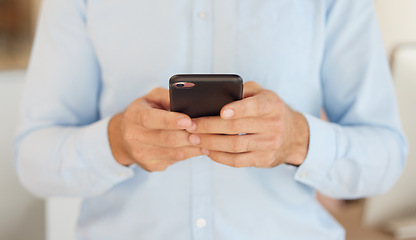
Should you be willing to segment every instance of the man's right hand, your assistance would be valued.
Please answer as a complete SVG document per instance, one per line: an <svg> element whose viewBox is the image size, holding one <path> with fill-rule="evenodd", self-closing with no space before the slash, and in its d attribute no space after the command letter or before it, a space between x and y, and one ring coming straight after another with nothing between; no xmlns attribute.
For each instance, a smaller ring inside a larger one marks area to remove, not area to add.
<svg viewBox="0 0 416 240"><path fill-rule="evenodd" d="M137 99L129 105L125 111L116 115L110 120L108 128L108 135L111 149L114 157L120 164L125 165L137 164L147 171L165 171L167 167L176 162L197 156L202 155L201 148L193 146L189 141L189 133L183 129L190 128L192 122L190 117L184 114L169 111L170 105L168 89L156 88L143 97Z"/></svg>

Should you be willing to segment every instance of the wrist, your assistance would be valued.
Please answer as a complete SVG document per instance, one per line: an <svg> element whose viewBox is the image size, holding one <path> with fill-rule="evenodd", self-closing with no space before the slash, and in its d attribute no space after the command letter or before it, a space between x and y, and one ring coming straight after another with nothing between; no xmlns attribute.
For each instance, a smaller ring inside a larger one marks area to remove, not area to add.
<svg viewBox="0 0 416 240"><path fill-rule="evenodd" d="M292 112L292 130L290 134L292 139L291 144L291 150L288 158L286 163L292 165L299 166L303 163L306 158L308 152L309 144L309 126L307 121L303 114L291 110Z"/></svg>
<svg viewBox="0 0 416 240"><path fill-rule="evenodd" d="M125 144L123 138L122 127L121 129L123 115L120 113L118 114L113 116L110 120L108 126L108 137L110 146L113 156L118 163L125 166L128 166L134 163L131 159L126 149Z"/></svg>

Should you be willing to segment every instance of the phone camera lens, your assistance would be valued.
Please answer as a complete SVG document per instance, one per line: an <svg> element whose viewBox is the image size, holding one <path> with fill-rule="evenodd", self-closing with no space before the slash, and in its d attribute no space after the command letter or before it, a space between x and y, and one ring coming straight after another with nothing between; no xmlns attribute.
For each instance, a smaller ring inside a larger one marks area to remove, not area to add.
<svg viewBox="0 0 416 240"><path fill-rule="evenodd" d="M175 87L182 88L186 85L182 84L184 83L180 83L176 85L177 86Z"/></svg>

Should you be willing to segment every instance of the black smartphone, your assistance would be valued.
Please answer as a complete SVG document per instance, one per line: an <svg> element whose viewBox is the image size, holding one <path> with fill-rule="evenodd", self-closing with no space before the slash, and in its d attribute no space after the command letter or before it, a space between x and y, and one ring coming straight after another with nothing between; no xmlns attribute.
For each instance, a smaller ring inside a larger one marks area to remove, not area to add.
<svg viewBox="0 0 416 240"><path fill-rule="evenodd" d="M241 77L235 74L179 74L171 77L169 82L170 98L170 107L171 111L180 112L186 114L192 118L196 118L206 116L219 116L221 110L225 105L234 101L241 100L243 95L243 81Z"/></svg>

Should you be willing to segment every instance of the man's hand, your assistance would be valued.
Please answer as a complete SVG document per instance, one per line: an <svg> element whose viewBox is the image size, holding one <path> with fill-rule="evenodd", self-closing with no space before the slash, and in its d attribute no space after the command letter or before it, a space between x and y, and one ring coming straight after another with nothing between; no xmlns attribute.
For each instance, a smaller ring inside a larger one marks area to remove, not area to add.
<svg viewBox="0 0 416 240"><path fill-rule="evenodd" d="M111 150L116 160L123 165L137 164L147 171L162 171L172 164L178 161L187 159L195 156L202 155L200 147L193 146L188 139L190 135L185 129L190 127L192 123L191 119L187 115L179 113L166 111L170 108L168 89L156 88L144 97L137 99L123 112L113 117L110 121L108 128L108 133Z"/></svg>
<svg viewBox="0 0 416 240"><path fill-rule="evenodd" d="M309 128L306 120L303 115L290 109L280 98L277 94L272 91L263 89L256 82L247 82L244 86L244 96L243 100L237 101L224 106L221 112L221 117L205 117L194 119L192 126L186 129L191 133L189 140L196 146L203 148L203 153L207 155L216 162L234 167L252 167L271 168L283 163L295 165L300 165L304 160L308 151L309 135Z"/></svg>

